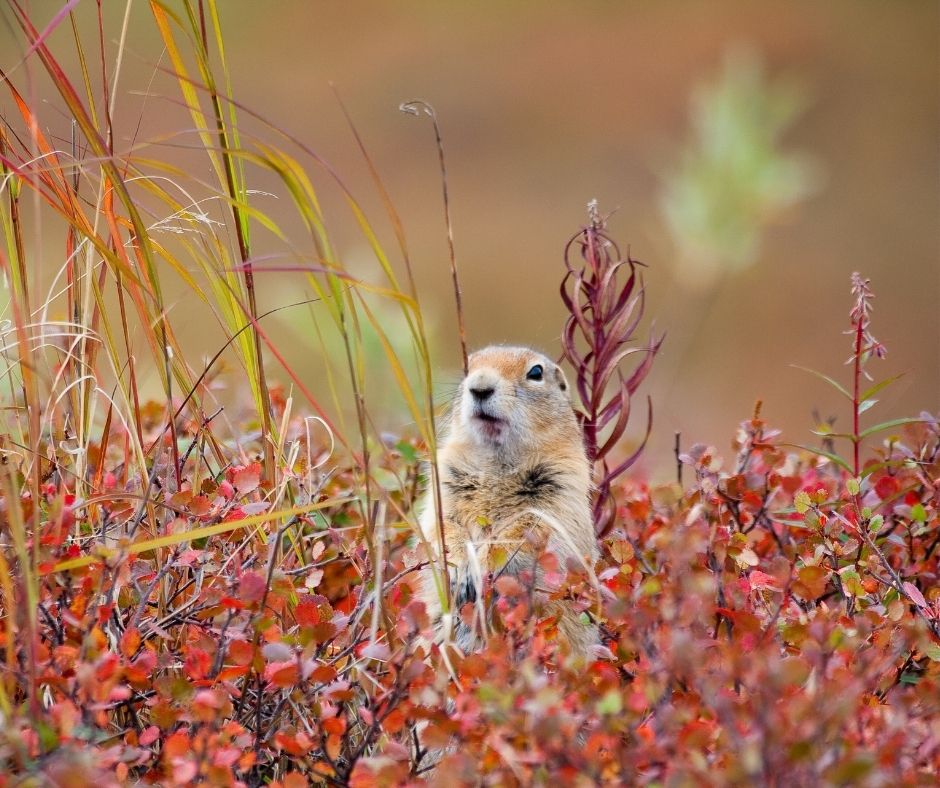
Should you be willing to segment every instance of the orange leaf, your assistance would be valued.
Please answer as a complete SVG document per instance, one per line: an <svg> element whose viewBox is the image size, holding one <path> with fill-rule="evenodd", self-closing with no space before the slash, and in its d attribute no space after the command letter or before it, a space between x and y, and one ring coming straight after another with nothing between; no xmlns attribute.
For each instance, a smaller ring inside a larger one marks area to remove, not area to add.
<svg viewBox="0 0 940 788"><path fill-rule="evenodd" d="M254 652L254 648L251 642L240 640L231 640L228 645L228 660L236 665L246 666L250 664L252 660Z"/></svg>
<svg viewBox="0 0 940 788"><path fill-rule="evenodd" d="M275 687L286 687L293 686L298 681L299 675L299 670L295 661L290 663L271 663L265 672L266 676Z"/></svg>
<svg viewBox="0 0 940 788"><path fill-rule="evenodd" d="M345 718L339 717L332 717L324 720L321 723L322 728L330 734L340 735L345 732L346 726Z"/></svg>
<svg viewBox="0 0 940 788"><path fill-rule="evenodd" d="M399 709L395 709L383 720L382 725L383 729L390 734L396 734L404 727L405 721L405 714Z"/></svg>
<svg viewBox="0 0 940 788"><path fill-rule="evenodd" d="M190 741L188 734L183 731L179 731L168 737L164 743L163 748L164 757L171 758L183 757L189 753L191 748Z"/></svg>
<svg viewBox="0 0 940 788"><path fill-rule="evenodd" d="M336 668L330 665L318 665L310 674L309 679L314 682L325 683L332 681L337 677L337 672Z"/></svg>
<svg viewBox="0 0 940 788"><path fill-rule="evenodd" d="M219 673L217 679L220 681L227 681L246 675L248 672L248 665L239 665L223 668Z"/></svg>
<svg viewBox="0 0 940 788"><path fill-rule="evenodd" d="M141 641L141 637L139 631L135 625L126 629L120 640L120 648L123 655L128 658L132 658L139 648Z"/></svg>

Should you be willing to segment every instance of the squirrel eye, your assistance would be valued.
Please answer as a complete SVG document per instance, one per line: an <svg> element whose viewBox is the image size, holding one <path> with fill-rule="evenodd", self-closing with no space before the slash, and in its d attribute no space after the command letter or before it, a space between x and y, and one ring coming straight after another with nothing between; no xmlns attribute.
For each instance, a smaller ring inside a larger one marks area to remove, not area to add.
<svg viewBox="0 0 940 788"><path fill-rule="evenodd" d="M543 365L537 364L530 368L526 375L527 380L536 381L541 381L543 378Z"/></svg>

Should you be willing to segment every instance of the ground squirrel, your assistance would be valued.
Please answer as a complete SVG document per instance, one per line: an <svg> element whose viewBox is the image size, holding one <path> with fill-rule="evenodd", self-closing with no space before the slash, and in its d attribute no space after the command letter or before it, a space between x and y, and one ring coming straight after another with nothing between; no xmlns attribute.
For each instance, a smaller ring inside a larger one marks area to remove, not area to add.
<svg viewBox="0 0 940 788"><path fill-rule="evenodd" d="M491 346L470 355L469 370L453 406L450 423L438 454L438 464L453 616L442 621L441 590L429 568L424 571L422 595L431 618L438 623L439 631L450 629L454 641L465 653L479 647L488 624L480 593L484 579L508 574L533 578L537 588L541 572L537 563L542 551L554 552L563 570L568 562L592 569L598 553L589 503L591 476L582 433L569 400L568 385L561 369L546 356L528 348ZM574 657L587 657L597 638L597 630L566 602L543 603L540 613L557 617L559 639ZM421 528L436 560L439 547L438 526L430 494L421 517ZM474 627L464 623L458 613L468 602L477 606Z"/></svg>

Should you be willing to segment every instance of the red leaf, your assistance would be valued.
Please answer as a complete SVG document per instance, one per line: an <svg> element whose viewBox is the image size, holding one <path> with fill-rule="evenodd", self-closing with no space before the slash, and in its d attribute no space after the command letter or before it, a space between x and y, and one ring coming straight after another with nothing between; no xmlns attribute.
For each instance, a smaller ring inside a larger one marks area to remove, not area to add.
<svg viewBox="0 0 940 788"><path fill-rule="evenodd" d="M875 483L875 490L878 496L883 500L890 498L898 492L900 488L900 484L895 476L884 475Z"/></svg>
<svg viewBox="0 0 940 788"><path fill-rule="evenodd" d="M771 588L775 589L779 587L776 578L758 570L753 570L747 575L752 588L758 589Z"/></svg>
<svg viewBox="0 0 940 788"><path fill-rule="evenodd" d="M205 651L201 649L189 646L184 663L184 671L188 677L194 680L199 680L206 676L210 668L211 662L209 654Z"/></svg>
<svg viewBox="0 0 940 788"><path fill-rule="evenodd" d="M295 617L298 624L302 626L308 626L320 623L320 614L318 605L313 601L306 599L303 601L299 602L295 609Z"/></svg>
<svg viewBox="0 0 940 788"><path fill-rule="evenodd" d="M928 605L921 591L913 584L909 582L903 582L902 586L904 590L910 598L918 607L926 609Z"/></svg>
<svg viewBox="0 0 940 788"><path fill-rule="evenodd" d="M239 593L242 600L249 603L260 601L265 594L266 584L266 578L259 572L252 571L242 575L239 587Z"/></svg>
<svg viewBox="0 0 940 788"><path fill-rule="evenodd" d="M117 670L119 658L117 654L109 653L103 657L96 667L95 674L96 678L102 682L107 680L113 676Z"/></svg>
<svg viewBox="0 0 940 788"><path fill-rule="evenodd" d="M244 467L233 469L231 476L232 483L240 495L245 495L255 490L259 486L262 470L260 463L252 463Z"/></svg>

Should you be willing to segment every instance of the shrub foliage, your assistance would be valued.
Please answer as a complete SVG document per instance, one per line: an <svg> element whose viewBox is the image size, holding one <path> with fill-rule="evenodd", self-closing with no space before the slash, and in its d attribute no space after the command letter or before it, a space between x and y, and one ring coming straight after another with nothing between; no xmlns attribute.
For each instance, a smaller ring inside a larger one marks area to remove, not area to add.
<svg viewBox="0 0 940 788"><path fill-rule="evenodd" d="M279 132L282 149L255 135L241 140L228 80L215 0L152 1L150 7L186 108L218 183L193 202L179 202L181 167L116 148L111 127L111 86L96 84L95 46L104 67L108 48L98 3L98 40L91 49L71 24L81 75L70 80L48 43L76 12L70 3L41 28L16 0L9 5L28 51L57 90L76 137L70 156L57 147L12 78L4 78L14 109L0 124L0 267L11 289L10 317L0 325L4 393L0 439L0 785L332 785L627 784L935 785L940 752L940 424L933 414L864 426L877 394L892 381L868 382L868 364L885 353L871 333L872 293L866 280L852 278L850 386L814 372L845 396L852 432L819 429L821 447L786 445L756 409L736 433L729 456L699 444L678 455L679 480L653 486L622 474L635 457L621 446L634 392L648 372L660 340L632 347L644 302L635 262L621 257L596 213L570 244L564 300L571 314L561 350L572 364L598 490L594 514L603 556L591 573L543 556L539 589L516 577L489 578L485 590L495 632L481 652L463 655L439 648L414 585L428 552L415 538L415 510L435 461L437 432L425 329L401 226L377 176L407 275L399 277L351 192L325 167L374 253L383 285L356 280L330 245L313 181L300 161L325 164L299 140ZM252 256L252 230L279 236L279 226L253 203L252 167L274 175L310 233L308 249L290 259L340 337L356 416L354 434L345 434L288 365L265 333L254 281L266 268ZM361 325L373 328L415 423L415 435L391 438L378 430L368 409ZM227 343L207 365L190 365L161 294L173 278L218 319ZM535 593L566 599L598 623L602 638L587 666L570 664L556 646L555 622L533 609ZM214 365L225 350L235 357L249 385L254 412L229 424L211 406ZM26 231L44 220L65 228L65 261L45 302ZM364 294L386 298L402 311L418 375L398 356ZM164 399L146 403L137 378L146 363L158 373ZM298 402L264 375L265 360L295 382Z"/></svg>
<svg viewBox="0 0 940 788"><path fill-rule="evenodd" d="M490 592L493 615L503 623L482 652L448 660L422 644L429 624L411 586L423 552L391 518L376 552L366 546L354 467L313 476L302 460L277 470L302 512L291 515L264 514L275 489L258 462L239 465L197 483L190 459L176 489L172 467L158 464L154 484L164 524L146 530L170 535L218 526L224 531L162 547L154 536L84 541L67 536L104 517L121 534L147 526L109 470L88 500L75 499L66 480L50 472L38 503L41 564L36 639L10 638L9 619L29 616L28 608L4 611L5 717L0 753L7 774L40 774L66 784L149 782L185 785L200 777L219 784L400 784L430 776L455 784L540 782L551 778L580 783L774 783L784 777L795 784L928 784L936 774L940 693L940 590L937 585L940 538L940 424L927 414L873 451L858 477L824 455L786 447L757 413L740 425L728 463L712 447L694 446L680 458L694 479L687 487L626 482L615 488L616 523L605 539L595 581L543 558L545 592L572 600L600 622L604 640L588 669L571 669L556 652L553 622L530 614L531 588L504 576ZM386 491L395 508L410 510L421 482L416 445L403 443L385 452ZM17 583L16 557L7 557L4 583ZM7 486L27 512L33 505L25 489ZM181 434L198 433L198 425L182 424Z"/></svg>

